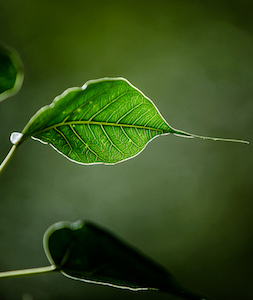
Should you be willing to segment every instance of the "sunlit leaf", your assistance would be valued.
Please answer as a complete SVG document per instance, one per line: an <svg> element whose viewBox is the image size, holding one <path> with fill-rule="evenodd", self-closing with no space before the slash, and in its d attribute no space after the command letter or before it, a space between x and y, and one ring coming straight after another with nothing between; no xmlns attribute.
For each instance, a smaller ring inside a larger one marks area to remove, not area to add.
<svg viewBox="0 0 253 300"><path fill-rule="evenodd" d="M12 96L18 92L22 85L23 79L23 70L21 61L18 54L15 50L0 43L0 101L1 101L11 96Z"/></svg>
<svg viewBox="0 0 253 300"><path fill-rule="evenodd" d="M31 136L34 139L50 145L59 152L72 161L83 164L91 164L98 163L113 164L130 158L140 153L151 140L160 135L174 134L187 137L198 137L198 136L174 129L165 121L152 101L125 79L121 78L104 78L104 79L88 81L82 88L72 88L67 90L61 95L55 98L53 103L40 109L32 118L25 127L19 140L15 139L14 143L20 143ZM199 137L208 139L214 138Z"/></svg>
<svg viewBox="0 0 253 300"><path fill-rule="evenodd" d="M44 248L47 256L51 264L56 266L62 273L68 277L86 282L107 285L125 289L136 290L153 290L171 293L186 299L200 300L206 298L187 290L180 285L170 272L135 249L131 247L107 231L90 222L78 221L74 223L66 222L60 222L53 225L48 229L44 236Z"/></svg>

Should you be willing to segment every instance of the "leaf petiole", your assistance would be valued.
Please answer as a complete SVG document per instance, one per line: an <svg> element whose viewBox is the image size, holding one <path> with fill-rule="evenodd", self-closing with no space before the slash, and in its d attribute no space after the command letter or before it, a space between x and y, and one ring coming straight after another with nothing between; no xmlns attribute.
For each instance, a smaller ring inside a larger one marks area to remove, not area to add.
<svg viewBox="0 0 253 300"><path fill-rule="evenodd" d="M51 272L55 271L59 271L58 270L55 265L51 265L51 266L42 267L27 269L18 270L10 271L0 272L0 279L2 279L12 277L22 277L32 275L37 275Z"/></svg>
<svg viewBox="0 0 253 300"><path fill-rule="evenodd" d="M17 147L17 144L13 145L12 147L3 161L0 166L0 173L1 173L11 158L15 151Z"/></svg>

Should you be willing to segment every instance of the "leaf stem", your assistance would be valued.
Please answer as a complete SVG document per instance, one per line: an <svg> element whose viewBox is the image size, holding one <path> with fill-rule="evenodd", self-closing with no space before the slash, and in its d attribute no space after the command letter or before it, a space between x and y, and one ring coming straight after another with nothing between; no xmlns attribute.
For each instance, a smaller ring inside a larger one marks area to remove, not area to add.
<svg viewBox="0 0 253 300"><path fill-rule="evenodd" d="M0 166L0 173L1 173L9 161L15 151L17 147L17 145L13 145L12 147L3 161Z"/></svg>
<svg viewBox="0 0 253 300"><path fill-rule="evenodd" d="M31 275L35 275L47 273L55 271L59 271L58 270L55 265L51 265L51 266L42 267L27 269L18 270L10 271L0 272L0 279L3 279L11 277L11 278L18 277L22 277Z"/></svg>

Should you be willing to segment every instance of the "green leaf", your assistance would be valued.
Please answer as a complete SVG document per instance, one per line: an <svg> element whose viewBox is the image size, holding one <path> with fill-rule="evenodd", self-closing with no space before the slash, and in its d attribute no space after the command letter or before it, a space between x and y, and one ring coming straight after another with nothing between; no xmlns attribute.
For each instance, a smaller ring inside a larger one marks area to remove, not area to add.
<svg viewBox="0 0 253 300"><path fill-rule="evenodd" d="M11 139L14 144L20 143L31 136L34 139L50 145L60 153L72 161L83 164L93 164L98 163L113 164L130 158L140 153L151 140L160 135L174 134L187 137L198 137L208 139L214 138L201 137L174 129L165 121L152 101L124 78L104 78L102 79L88 81L82 88L72 88L67 90L61 95L55 98L52 104L41 109L33 116L24 129L18 139Z"/></svg>
<svg viewBox="0 0 253 300"><path fill-rule="evenodd" d="M22 85L23 79L23 70L22 63L17 52L13 49L2 44L0 44L0 101L1 101L9 97L14 95L18 92Z"/></svg>
<svg viewBox="0 0 253 300"><path fill-rule="evenodd" d="M65 276L86 282L107 285L125 289L136 290L153 290L171 293L186 299L200 300L206 298L191 292L182 287L172 275L172 274L158 264L103 229L92 223L82 221L78 221L74 223L66 222L60 222L53 225L47 230L44 236L44 248L47 256L51 264L56 266Z"/></svg>

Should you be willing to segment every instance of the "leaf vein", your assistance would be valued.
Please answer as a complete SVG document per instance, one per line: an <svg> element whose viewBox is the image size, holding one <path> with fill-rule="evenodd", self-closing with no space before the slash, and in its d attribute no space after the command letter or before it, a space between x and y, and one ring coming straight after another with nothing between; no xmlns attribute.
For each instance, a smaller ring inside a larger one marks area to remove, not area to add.
<svg viewBox="0 0 253 300"><path fill-rule="evenodd" d="M154 114L144 125L144 127L148 125L156 116L156 114Z"/></svg>
<svg viewBox="0 0 253 300"><path fill-rule="evenodd" d="M102 91L101 92L96 94L92 97L88 99L83 103L77 106L74 110L69 113L69 115L61 122L66 122L71 116L72 115L79 109L86 105L86 104L90 104L90 101L94 100L97 97L104 93L105 93L111 89L108 89L110 88L106 89ZM82 114L82 118L81 116L80 121L84 116L91 108L87 111L86 110L83 116Z"/></svg>
<svg viewBox="0 0 253 300"><path fill-rule="evenodd" d="M134 110L143 104L143 102L142 102L137 105L133 107L122 116L121 116L119 120L117 120L117 124L119 124L119 122L132 112Z"/></svg>
<svg viewBox="0 0 253 300"><path fill-rule="evenodd" d="M85 149L86 148L97 157L99 157L97 153L93 150L92 150L88 144L81 138L80 134L77 133L77 132L72 125L69 125L69 126L78 139L85 145ZM87 156L87 160L88 162L88 158ZM87 151L86 152L87 154Z"/></svg>
<svg viewBox="0 0 253 300"><path fill-rule="evenodd" d="M102 112L112 104L114 103L128 93L130 92L128 91L125 92L118 96L110 102L108 103L98 111L92 116L90 117L89 121L91 121L98 115Z"/></svg>
<svg viewBox="0 0 253 300"><path fill-rule="evenodd" d="M113 142L110 138L106 131L105 130L102 124L101 127L101 128L106 137L112 146L119 152L124 156L124 154Z"/></svg>
<svg viewBox="0 0 253 300"><path fill-rule="evenodd" d="M148 110L146 111L137 118L133 123L134 126L137 122L138 121L150 111L151 110ZM145 126L144 125L144 127L145 127Z"/></svg>
<svg viewBox="0 0 253 300"><path fill-rule="evenodd" d="M135 143L126 132L122 126L120 127L122 131L128 140L130 140L132 144L133 144L137 147L140 148L140 146Z"/></svg>
<svg viewBox="0 0 253 300"><path fill-rule="evenodd" d="M57 133L61 135L67 144L69 146L70 150L68 154L69 156L73 150L73 149L69 141L65 135L57 128L54 128L54 129Z"/></svg>

